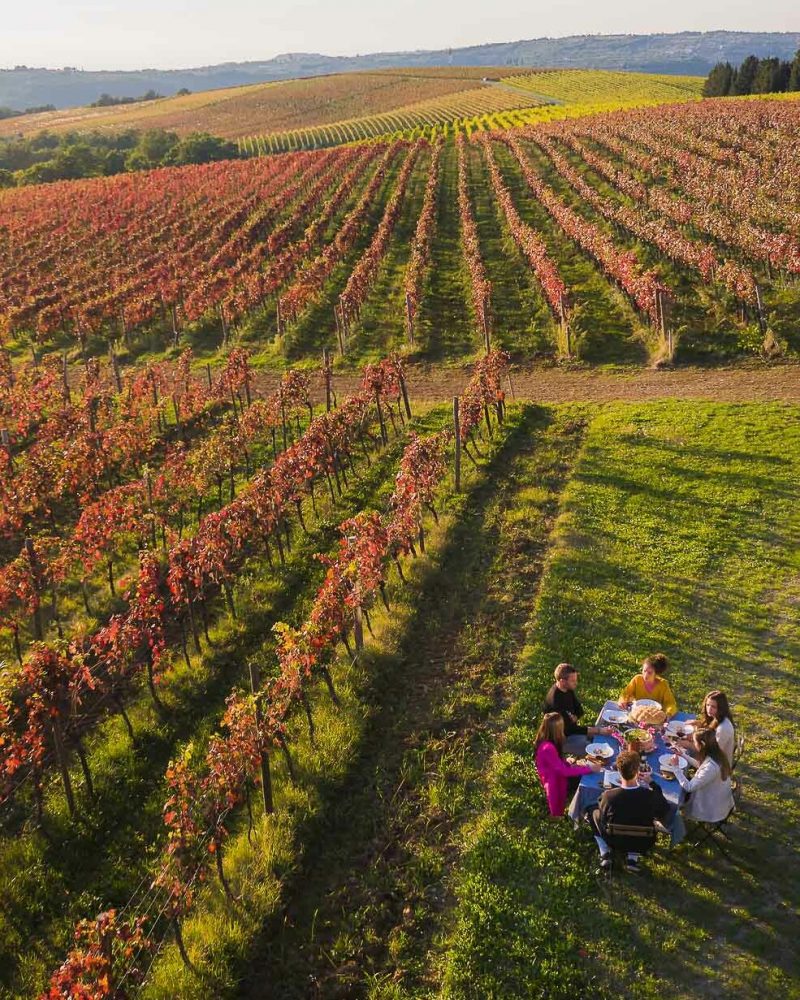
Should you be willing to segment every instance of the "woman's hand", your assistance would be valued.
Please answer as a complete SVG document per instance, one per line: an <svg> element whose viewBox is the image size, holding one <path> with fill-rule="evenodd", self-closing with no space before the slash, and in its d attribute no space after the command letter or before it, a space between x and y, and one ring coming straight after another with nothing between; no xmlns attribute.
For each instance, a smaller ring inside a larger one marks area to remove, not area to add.
<svg viewBox="0 0 800 1000"><path fill-rule="evenodd" d="M589 762L588 766L591 768L592 772L597 773L604 771L604 766L602 764L594 762Z"/></svg>
<svg viewBox="0 0 800 1000"><path fill-rule="evenodd" d="M628 709L631 703L627 701L621 697L617 703L620 708L624 709Z"/></svg>

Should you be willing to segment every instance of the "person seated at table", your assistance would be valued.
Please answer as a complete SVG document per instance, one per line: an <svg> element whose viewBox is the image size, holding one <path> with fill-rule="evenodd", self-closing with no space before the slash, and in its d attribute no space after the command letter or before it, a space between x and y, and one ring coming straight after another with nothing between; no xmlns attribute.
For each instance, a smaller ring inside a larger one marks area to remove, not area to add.
<svg viewBox="0 0 800 1000"><path fill-rule="evenodd" d="M732 766L735 747L735 731L733 719L726 694L722 691L714 690L706 695L697 717L693 724L696 729L708 728L714 731L719 745ZM691 736L683 739L677 739L673 741L677 746L691 752L694 748Z"/></svg>
<svg viewBox="0 0 800 1000"><path fill-rule="evenodd" d="M669 663L667 657L660 652L646 658L642 665L641 672L633 677L631 681L621 692L618 703L622 708L628 708L634 700L651 699L658 702L668 717L674 715L677 711L677 703L669 684L664 675L668 671Z"/></svg>
<svg viewBox="0 0 800 1000"><path fill-rule="evenodd" d="M707 693L697 719L697 727L701 729L707 728L714 731L717 743L732 766L735 746L735 732L734 723L726 693L720 690L715 690Z"/></svg>
<svg viewBox="0 0 800 1000"><path fill-rule="evenodd" d="M730 776L731 770L728 758L719 745L713 729L700 729L693 734L693 745L697 754L696 758L678 749L674 763L679 755L687 760L687 764L697 769L694 777L689 779L681 767L675 767L676 777L684 791L691 794L683 808L685 817L701 822L719 822L728 816L734 805Z"/></svg>
<svg viewBox="0 0 800 1000"><path fill-rule="evenodd" d="M616 760L621 782L619 787L610 788L602 794L597 808L589 814L589 819L600 853L600 868L605 871L610 871L613 865L613 855L610 841L613 837L608 828L615 824L637 827L652 827L655 820L663 820L671 809L660 787L654 783L640 781L639 774L641 758L637 751L621 751ZM640 871L639 863L641 852L627 851L625 869L636 874Z"/></svg>
<svg viewBox="0 0 800 1000"><path fill-rule="evenodd" d="M544 712L559 712L564 723L565 743L564 750L569 753L582 754L585 750L589 738L598 735L609 735L611 731L610 727L580 725L579 720L585 711L576 694L576 690L579 676L578 670L569 663L561 663L555 668L554 675L555 682L549 690L544 703Z"/></svg>
<svg viewBox="0 0 800 1000"><path fill-rule="evenodd" d="M586 766L569 764L564 760L563 751L565 741L563 720L559 712L549 712L544 715L537 734L535 744L535 761L539 779L545 791L549 811L552 816L563 816L571 791L573 795L582 775L602 771L602 764L591 764Z"/></svg>

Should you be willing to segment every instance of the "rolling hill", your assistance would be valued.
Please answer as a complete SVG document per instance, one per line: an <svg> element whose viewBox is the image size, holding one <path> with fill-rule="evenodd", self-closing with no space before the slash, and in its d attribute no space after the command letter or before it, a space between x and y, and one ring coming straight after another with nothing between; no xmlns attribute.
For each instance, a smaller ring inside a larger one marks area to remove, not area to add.
<svg viewBox="0 0 800 1000"><path fill-rule="evenodd" d="M256 62L232 63L181 70L159 70L86 72L75 68L47 69L24 66L0 70L0 105L19 109L50 104L60 108L89 104L105 92L117 97L138 96L150 89L169 95L185 87L196 92L306 76L400 67L428 68L445 64L467 66L585 67L679 74L705 74L720 59L738 63L750 54L791 58L800 45L800 32L686 32L667 34L632 35L578 35L562 38L543 38L428 51L377 53L348 57L333 57L320 54L291 53Z"/></svg>

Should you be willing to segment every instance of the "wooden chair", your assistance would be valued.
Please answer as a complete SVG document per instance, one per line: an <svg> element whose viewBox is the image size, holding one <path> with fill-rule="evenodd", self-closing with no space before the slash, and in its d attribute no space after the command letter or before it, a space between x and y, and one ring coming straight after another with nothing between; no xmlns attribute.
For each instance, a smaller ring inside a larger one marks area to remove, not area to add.
<svg viewBox="0 0 800 1000"><path fill-rule="evenodd" d="M695 821L695 837L689 842L690 848L694 848L709 844L715 848L731 863L735 863L726 847L726 841L730 843L732 839L728 831L728 827L732 817L739 807L741 799L741 781L736 778L731 778L731 788L733 796L733 805L724 819L715 822L701 821Z"/></svg>

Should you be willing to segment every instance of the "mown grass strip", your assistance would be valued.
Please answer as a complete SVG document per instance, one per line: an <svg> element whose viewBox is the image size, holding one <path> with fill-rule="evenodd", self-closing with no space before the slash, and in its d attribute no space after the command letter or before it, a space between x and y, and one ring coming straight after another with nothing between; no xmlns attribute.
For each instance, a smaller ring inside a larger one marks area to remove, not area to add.
<svg viewBox="0 0 800 1000"><path fill-rule="evenodd" d="M506 739L495 755L487 809L475 826L458 884L458 904L443 988L445 998L562 998L593 995L636 997L794 996L800 989L800 967L795 946L800 875L795 863L800 771L795 750L800 701L792 667L800 655L800 631L796 610L800 597L800 514L796 502L800 471L800 410L780 405L731 405L664 403L608 406L591 425L576 473L565 493L554 555L542 590ZM582 667L582 696L589 710L617 691L647 652L663 649L673 661L672 683L681 706L692 710L709 688L726 688L748 747L743 765L744 806L734 825L734 867L712 854L657 851L639 882L619 875L606 885L595 878L596 849L586 830L574 836L568 824L548 822L533 770L532 742L553 665L566 658Z"/></svg>

